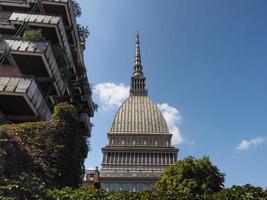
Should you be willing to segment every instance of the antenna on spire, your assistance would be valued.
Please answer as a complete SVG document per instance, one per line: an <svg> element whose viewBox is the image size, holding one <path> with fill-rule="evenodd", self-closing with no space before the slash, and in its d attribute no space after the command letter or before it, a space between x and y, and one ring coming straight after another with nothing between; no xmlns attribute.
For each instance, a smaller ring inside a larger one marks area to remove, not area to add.
<svg viewBox="0 0 267 200"><path fill-rule="evenodd" d="M142 74L143 76L142 67L141 60L141 56L140 43L139 32L137 31L136 37L135 52L135 56L134 69L134 73Z"/></svg>
<svg viewBox="0 0 267 200"><path fill-rule="evenodd" d="M137 32L136 37L136 41L135 56L135 65L141 65L141 58L140 45L139 32Z"/></svg>

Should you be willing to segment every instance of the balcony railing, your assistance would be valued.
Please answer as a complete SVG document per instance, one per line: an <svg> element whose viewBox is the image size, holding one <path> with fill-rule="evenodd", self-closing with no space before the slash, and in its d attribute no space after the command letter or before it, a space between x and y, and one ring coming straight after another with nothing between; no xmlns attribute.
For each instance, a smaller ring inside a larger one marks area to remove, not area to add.
<svg viewBox="0 0 267 200"><path fill-rule="evenodd" d="M47 103L41 91L36 83L34 79L30 78L14 77L10 77L0 76L0 109L4 113L4 117L8 120L13 121L33 121L41 119L44 120L49 120L51 117L51 112Z"/></svg>
<svg viewBox="0 0 267 200"><path fill-rule="evenodd" d="M2 12L1 10L0 15L0 24L9 24L9 19L12 13L8 12Z"/></svg>
<svg viewBox="0 0 267 200"><path fill-rule="evenodd" d="M59 96L63 95L65 92L65 84L56 61L53 51L50 44L46 42L32 42L28 41L10 40L4 40L5 45L6 46L4 49L13 58L21 72L26 75L30 75L38 77L54 77L55 81L53 85ZM1 54L1 47L0 52Z"/></svg>

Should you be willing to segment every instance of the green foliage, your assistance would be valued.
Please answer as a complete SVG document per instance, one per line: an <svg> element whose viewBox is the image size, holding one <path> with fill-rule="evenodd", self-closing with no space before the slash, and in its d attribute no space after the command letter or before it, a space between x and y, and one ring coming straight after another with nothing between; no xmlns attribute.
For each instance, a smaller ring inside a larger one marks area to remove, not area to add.
<svg viewBox="0 0 267 200"><path fill-rule="evenodd" d="M108 194L106 191L102 190L98 190L94 188L90 187L83 187L76 189L74 189L66 187L67 188L50 190L48 192L48 197L53 200L58 200L56 199L65 200L70 200L74 199L85 200L91 200L108 199Z"/></svg>
<svg viewBox="0 0 267 200"><path fill-rule="evenodd" d="M79 186L84 169L83 162L87 154L88 148L86 141L86 137L84 137L84 132L77 129L79 126L79 122L74 107L66 103L61 103L54 107L54 113L51 121L47 122L31 122L1 126L0 131L4 131L8 133L9 138L3 135L3 139L15 142L21 149L18 153L24 156L21 152L22 150L28 154L33 161L31 164L28 160L25 165L26 159L6 161L12 164L18 166L18 169L12 171L12 174L19 173L22 171L27 172L31 172L42 179L44 181L51 187L61 187L68 186L75 187Z"/></svg>
<svg viewBox="0 0 267 200"><path fill-rule="evenodd" d="M255 187L249 184L242 186L237 186L235 185L230 188L221 191L213 195L214 199L219 200L260 200L267 200L267 192L263 190L263 189L259 187Z"/></svg>
<svg viewBox="0 0 267 200"><path fill-rule="evenodd" d="M195 194L200 194L198 195L207 194L211 194L219 191L223 188L224 176L223 174L219 172L218 168L211 163L208 157L204 157L201 159L196 159L192 157L189 157L183 160L177 161L175 165L167 167L163 174L160 177L159 181L157 182L155 187L157 191L164 193L168 192L172 193Z"/></svg>
<svg viewBox="0 0 267 200"><path fill-rule="evenodd" d="M1 178L0 181L0 199L18 199L18 200L22 199L26 200L41 199L46 196L46 192L45 188L46 186L44 182L33 174L31 174L21 173L21 174L14 176L10 178Z"/></svg>
<svg viewBox="0 0 267 200"><path fill-rule="evenodd" d="M82 14L81 7L80 9L79 3L74 0L70 1L72 2L73 13L74 13L75 18L80 17Z"/></svg>
<svg viewBox="0 0 267 200"><path fill-rule="evenodd" d="M83 26L79 24L77 24L78 33L81 41L83 43L85 43L87 38L89 37L90 33L88 29L88 26ZM81 16L82 15L82 11L80 6L78 2L74 0L70 1L72 2L72 6L75 19Z"/></svg>
<svg viewBox="0 0 267 200"><path fill-rule="evenodd" d="M81 42L85 43L90 34L89 29L88 31L88 26L83 26L79 24L77 25L78 31L78 33L80 37Z"/></svg>
<svg viewBox="0 0 267 200"><path fill-rule="evenodd" d="M87 187L83 187L78 189L64 188L60 190L58 189L54 190L50 190L48 193L48 197L52 200L62 199L65 200L79 199L80 200L213 200L210 195L187 194L177 193L159 193L153 190L149 191L137 192L131 192L123 190L114 192L108 192L101 189L99 190L93 188Z"/></svg>
<svg viewBox="0 0 267 200"><path fill-rule="evenodd" d="M109 192L105 191L101 189L99 190L89 187L84 187L76 189L67 188L52 190L49 191L48 194L49 199L54 200L60 199L65 200L79 199L80 200L141 200L267 200L267 192L264 192L262 188L255 187L250 185L246 185L244 186L234 186L231 188L222 190L219 192L213 194L202 194L190 193L172 192L168 191L164 193L159 192L155 190L140 192L132 192L121 190L123 191Z"/></svg>
<svg viewBox="0 0 267 200"><path fill-rule="evenodd" d="M26 31L25 31L22 37L22 40L25 41L31 41L38 42L45 41L44 37L43 37L41 29L31 29Z"/></svg>

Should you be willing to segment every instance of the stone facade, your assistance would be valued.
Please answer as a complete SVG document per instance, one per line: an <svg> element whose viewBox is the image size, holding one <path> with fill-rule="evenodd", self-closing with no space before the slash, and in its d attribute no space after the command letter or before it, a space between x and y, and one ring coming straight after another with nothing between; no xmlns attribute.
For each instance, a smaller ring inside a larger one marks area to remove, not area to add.
<svg viewBox="0 0 267 200"><path fill-rule="evenodd" d="M171 165L176 162L177 158L178 150L171 145L171 140L172 134L170 134L165 120L159 108L152 102L148 96L148 92L145 86L145 78L143 74L141 61L139 35L137 35L135 62L133 75L131 79L131 83L130 96L121 106L115 116L108 138L109 142L107 146L102 149L103 157L101 175L101 187L107 190L118 190L123 189L133 191L142 191L146 189L151 189L153 185L163 171L166 166Z"/></svg>

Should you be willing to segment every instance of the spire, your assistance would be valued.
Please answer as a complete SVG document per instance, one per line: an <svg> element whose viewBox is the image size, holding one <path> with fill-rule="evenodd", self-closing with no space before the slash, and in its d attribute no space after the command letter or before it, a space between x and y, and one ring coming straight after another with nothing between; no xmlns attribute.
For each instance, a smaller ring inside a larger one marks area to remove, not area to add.
<svg viewBox="0 0 267 200"><path fill-rule="evenodd" d="M136 38L136 42L135 57L135 66L140 66L141 64L141 57L140 48L140 44L139 33L137 32Z"/></svg>
<svg viewBox="0 0 267 200"><path fill-rule="evenodd" d="M140 42L139 34L137 31L136 40L135 49L135 53L134 70L133 75L131 79L131 84L130 95L133 96L147 96L147 91L145 87L145 78L143 74L143 67L141 63L141 59Z"/></svg>
<svg viewBox="0 0 267 200"><path fill-rule="evenodd" d="M143 75L142 68L143 68L141 63L141 59L140 44L139 34L137 31L136 39L135 50L135 54L134 69L134 74L139 75L137 74L142 75Z"/></svg>

